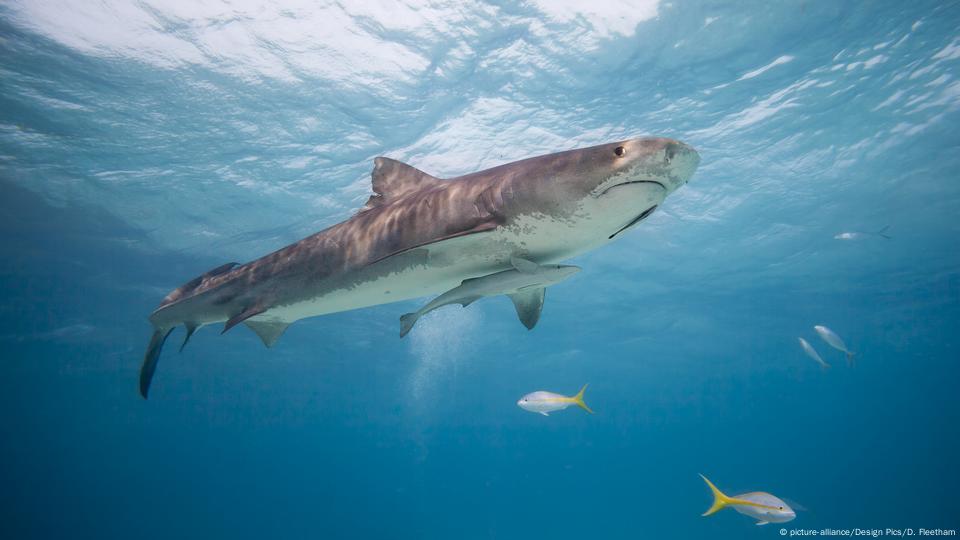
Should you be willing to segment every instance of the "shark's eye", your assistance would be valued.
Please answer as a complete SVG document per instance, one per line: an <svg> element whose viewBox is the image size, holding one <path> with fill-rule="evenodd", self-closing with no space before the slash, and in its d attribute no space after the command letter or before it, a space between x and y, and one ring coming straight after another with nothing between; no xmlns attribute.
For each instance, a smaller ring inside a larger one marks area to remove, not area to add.
<svg viewBox="0 0 960 540"><path fill-rule="evenodd" d="M779 509L779 510L783 511L781 510L784 510L784 507L782 506L780 506Z"/></svg>
<svg viewBox="0 0 960 540"><path fill-rule="evenodd" d="M614 151L617 156L621 157L625 155L625 148L622 146L617 146Z"/></svg>

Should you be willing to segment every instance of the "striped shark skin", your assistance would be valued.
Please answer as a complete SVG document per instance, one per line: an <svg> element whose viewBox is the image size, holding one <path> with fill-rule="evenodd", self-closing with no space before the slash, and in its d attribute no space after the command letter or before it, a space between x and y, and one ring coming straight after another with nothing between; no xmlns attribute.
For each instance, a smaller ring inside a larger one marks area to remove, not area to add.
<svg viewBox="0 0 960 540"><path fill-rule="evenodd" d="M667 138L642 137L529 158L454 178L440 179L396 160L378 156L374 161L371 197L351 218L246 264L229 263L213 269L170 292L149 317L154 330L143 361L140 376L140 394L146 399L165 340L178 325L187 330L181 350L199 327L223 323L222 334L243 322L270 348L291 323L304 318L440 294L462 285L464 281L513 269L517 259L541 265L558 262L611 243L652 214L667 197L690 179L700 162L699 154L687 144ZM535 323L542 306L542 294L536 315L526 316Z"/></svg>

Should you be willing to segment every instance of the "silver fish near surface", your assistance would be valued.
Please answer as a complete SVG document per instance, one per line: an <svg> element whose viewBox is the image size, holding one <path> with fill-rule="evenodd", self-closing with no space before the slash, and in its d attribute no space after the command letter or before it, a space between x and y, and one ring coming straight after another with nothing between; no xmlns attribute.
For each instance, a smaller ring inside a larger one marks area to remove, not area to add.
<svg viewBox="0 0 960 540"><path fill-rule="evenodd" d="M796 516L795 511L783 500L769 493L763 492L751 492L730 497L721 492L711 481L701 474L701 478L706 482L714 497L713 505L702 515L709 516L727 507L731 507L738 512L753 518L757 520L756 525L760 526L772 523L782 523L792 521Z"/></svg>
<svg viewBox="0 0 960 540"><path fill-rule="evenodd" d="M511 258L518 257L545 266L606 245L643 221L693 175L701 159L694 148L669 138L637 138L530 158L444 181L404 163L384 157L376 158L372 178L372 194L364 207L347 220L247 264L228 263L207 272L169 293L149 318L154 330L141 367L140 392L146 399L164 342L176 325L186 328L184 343L202 326L224 322L222 333L243 322L270 348L292 322L305 318L443 293L463 284L465 280L512 270Z"/></svg>
<svg viewBox="0 0 960 540"><path fill-rule="evenodd" d="M814 328L817 334L829 345L835 349L845 353L848 365L853 365L854 361L855 353L851 352L840 337L840 336L827 327L822 325L816 325Z"/></svg>
<svg viewBox="0 0 960 540"><path fill-rule="evenodd" d="M835 235L833 239L850 241L861 240L870 237L879 237L888 240L892 239L892 237L885 233L889 230L889 225L877 231L869 232L871 231L858 231L842 232Z"/></svg>
<svg viewBox="0 0 960 540"><path fill-rule="evenodd" d="M823 360L817 352L806 340L802 338L798 338L800 344L805 353L811 358L815 361L824 369L829 369L831 366Z"/></svg>

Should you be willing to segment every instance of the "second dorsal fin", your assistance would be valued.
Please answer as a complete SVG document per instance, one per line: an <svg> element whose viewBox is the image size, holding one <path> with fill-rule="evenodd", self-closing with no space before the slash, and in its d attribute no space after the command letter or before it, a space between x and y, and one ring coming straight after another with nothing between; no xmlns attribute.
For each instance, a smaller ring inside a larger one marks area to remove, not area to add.
<svg viewBox="0 0 960 540"><path fill-rule="evenodd" d="M375 166L371 175L373 195L371 195L363 209L366 210L387 204L408 193L442 182L443 181L402 162L393 159L382 157L378 157L374 160Z"/></svg>

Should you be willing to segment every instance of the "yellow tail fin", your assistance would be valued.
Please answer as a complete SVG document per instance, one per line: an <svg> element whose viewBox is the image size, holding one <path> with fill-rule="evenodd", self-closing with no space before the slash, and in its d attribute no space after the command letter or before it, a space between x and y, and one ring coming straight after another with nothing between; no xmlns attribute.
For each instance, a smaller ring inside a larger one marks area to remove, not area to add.
<svg viewBox="0 0 960 540"><path fill-rule="evenodd" d="M729 505L733 500L718 489L711 481L701 474L701 477L709 487L714 497L713 505L701 516L708 516L713 514Z"/></svg>
<svg viewBox="0 0 960 540"><path fill-rule="evenodd" d="M587 389L588 384L585 384L576 395L571 398L573 402L586 411L591 414L594 414L594 411L589 408L585 403L583 399L584 394L586 387Z"/></svg>

